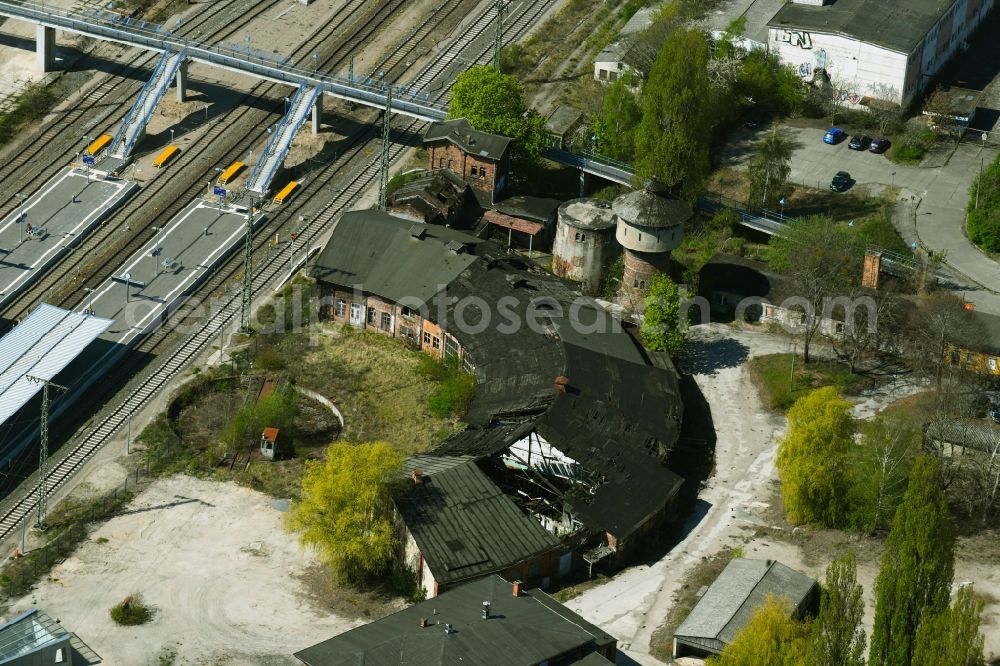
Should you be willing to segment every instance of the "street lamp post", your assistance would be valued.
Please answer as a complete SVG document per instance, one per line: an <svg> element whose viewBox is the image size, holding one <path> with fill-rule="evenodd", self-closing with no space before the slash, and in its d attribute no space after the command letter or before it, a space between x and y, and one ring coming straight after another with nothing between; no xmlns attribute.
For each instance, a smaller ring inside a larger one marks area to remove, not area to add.
<svg viewBox="0 0 1000 666"><path fill-rule="evenodd" d="M125 299L126 309L129 302L129 293L131 276L130 273L125 273L123 276L124 280L125 290Z"/></svg>
<svg viewBox="0 0 1000 666"><path fill-rule="evenodd" d="M155 233L155 241L150 255L153 259L154 267L154 278L158 273L158 263L157 259L159 255L159 232L164 228L157 226L152 227Z"/></svg>
<svg viewBox="0 0 1000 666"><path fill-rule="evenodd" d="M96 288L83 287L84 290L87 294L89 298L89 305L86 311L89 314L93 314L93 300L94 296L93 295L96 290Z"/></svg>
<svg viewBox="0 0 1000 666"><path fill-rule="evenodd" d="M780 214L783 221L784 219L784 208L786 201L784 197L780 197L778 202L780 206Z"/></svg>
<svg viewBox="0 0 1000 666"><path fill-rule="evenodd" d="M175 131L172 127L170 130L171 144L174 142L174 137Z"/></svg>
<svg viewBox="0 0 1000 666"><path fill-rule="evenodd" d="M287 115L289 109L290 101L289 97L285 96L283 99L285 107L285 114Z"/></svg>
<svg viewBox="0 0 1000 666"><path fill-rule="evenodd" d="M25 203L28 198L27 194L20 193L16 193L16 195L21 201L21 211L17 222L19 231L19 243L23 242L23 228L27 218L27 212L24 207Z"/></svg>
<svg viewBox="0 0 1000 666"><path fill-rule="evenodd" d="M891 174L891 187L894 188L894 180L896 173L896 171L892 171Z"/></svg>

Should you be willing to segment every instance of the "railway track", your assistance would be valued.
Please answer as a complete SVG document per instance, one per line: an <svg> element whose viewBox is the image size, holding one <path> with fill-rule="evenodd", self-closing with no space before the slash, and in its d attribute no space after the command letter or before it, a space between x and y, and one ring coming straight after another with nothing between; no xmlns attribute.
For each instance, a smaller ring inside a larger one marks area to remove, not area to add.
<svg viewBox="0 0 1000 666"><path fill-rule="evenodd" d="M140 52L135 54L115 72L109 73L93 84L75 106L62 112L42 133L17 147L16 151L6 151L8 156L0 166L0 194L6 202L0 207L0 217L4 217L16 208L18 202L12 201L14 192L35 191L34 183L52 178L77 153L84 135L119 123L131 105L132 100L150 74L159 54ZM181 26L178 32L186 35L205 29L209 23L222 22L221 26L209 33L208 40L221 41L242 29L262 14L279 4L280 0L268 0L255 4L249 11L240 12L236 2L230 2L216 12L205 12Z"/></svg>
<svg viewBox="0 0 1000 666"><path fill-rule="evenodd" d="M173 346L155 366L143 373L136 386L127 390L127 395L98 416L98 422L68 447L64 446L47 479L48 495L56 492L109 440L120 431L132 414L140 410L182 370L207 348L239 315L240 297L238 290L233 290L207 318L197 332ZM366 158L377 139L378 131L370 127L363 137L358 137L350 147L350 158L345 163L361 162L350 174L350 182L299 228L300 236L292 250L307 248L378 178L378 164ZM37 502L38 479L22 484L23 493L6 507L0 516L0 539L10 536L24 520L30 520ZM283 276L287 265L283 253L258 258L268 242L258 233L255 254L255 272L252 282L254 294L260 295ZM517 40L554 0L522 0L523 12L534 18L513 22L504 28L504 41L508 43ZM219 285L235 277L241 269L240 262L229 261L197 293L210 293ZM484 33L491 22L485 11L457 42L464 42L467 50ZM165 344L169 337L169 330L165 327L147 339L149 345ZM333 175L349 168L346 163L325 167L319 177ZM438 71L443 73L464 51L448 49L453 62L444 64ZM482 61L490 48L474 49L473 61ZM395 143L390 155L395 161L407 148ZM403 131L417 130L423 123L410 121ZM301 203L284 218L292 218L305 205ZM171 320L170 329L184 323L176 316ZM446 89L438 97L443 100L447 94Z"/></svg>
<svg viewBox="0 0 1000 666"><path fill-rule="evenodd" d="M126 203L36 282L10 302L3 315L10 321L22 318L42 300L61 304L72 298L67 293L57 293L54 300L51 293L96 286L119 264L147 240L146 231L153 226L163 226L191 200L200 194L204 182L214 176L213 168L222 156L245 155L260 139L260 135L248 131L237 134L238 124L245 124L248 128L261 126L267 117L281 110L283 102L274 94L281 88L275 83L259 83L241 99L241 105L224 119L219 118L204 137L173 160L170 177L155 179L147 183L139 194ZM339 67L360 44L370 39L404 0L394 0L381 4L373 13L361 14L359 10L365 5L365 0L350 0L342 10L346 16L359 15L354 23L339 23L320 27L290 55L298 63L305 62L326 43L327 51L319 65L324 69ZM86 266L77 261L77 268L86 268L89 275L80 282L79 271L71 276L68 283L64 267L74 263L74 256L99 258ZM265 111L247 106L245 101L274 97L272 110ZM159 202L157 215L149 216L150 202Z"/></svg>

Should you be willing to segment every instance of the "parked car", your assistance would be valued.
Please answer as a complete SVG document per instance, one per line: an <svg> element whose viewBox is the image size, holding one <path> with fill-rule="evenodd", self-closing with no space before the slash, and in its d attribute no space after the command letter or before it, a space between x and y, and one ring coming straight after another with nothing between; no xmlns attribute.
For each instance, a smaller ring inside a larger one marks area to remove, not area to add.
<svg viewBox="0 0 1000 666"><path fill-rule="evenodd" d="M843 192L849 189L852 181L849 173L845 171L840 171L836 173L831 182L830 189L835 192Z"/></svg>
<svg viewBox="0 0 1000 666"><path fill-rule="evenodd" d="M869 149L872 141L868 135L861 134L859 135L854 135L850 141L848 147L853 150L857 150L861 151Z"/></svg>
<svg viewBox="0 0 1000 666"><path fill-rule="evenodd" d="M823 139L826 144L834 145L842 141L846 136L846 132L842 129L837 127L833 127L828 129Z"/></svg>
<svg viewBox="0 0 1000 666"><path fill-rule="evenodd" d="M884 152L889 148L890 144L889 140L883 136L872 140L868 150L873 153L880 154Z"/></svg>

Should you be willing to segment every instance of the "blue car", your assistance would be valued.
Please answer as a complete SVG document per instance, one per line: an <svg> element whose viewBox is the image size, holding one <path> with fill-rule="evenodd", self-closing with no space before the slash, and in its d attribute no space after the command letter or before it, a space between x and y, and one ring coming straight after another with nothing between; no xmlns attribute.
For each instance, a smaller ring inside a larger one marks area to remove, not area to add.
<svg viewBox="0 0 1000 666"><path fill-rule="evenodd" d="M846 137L846 132L840 128L836 127L833 127L828 130L824 136L823 141L828 144L833 145L838 143Z"/></svg>

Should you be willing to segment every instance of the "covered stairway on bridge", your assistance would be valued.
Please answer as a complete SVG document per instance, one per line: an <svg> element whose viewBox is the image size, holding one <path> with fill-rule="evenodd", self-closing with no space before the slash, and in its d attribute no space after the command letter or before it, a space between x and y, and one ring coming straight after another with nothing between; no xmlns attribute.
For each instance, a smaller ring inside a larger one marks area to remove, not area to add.
<svg viewBox="0 0 1000 666"><path fill-rule="evenodd" d="M175 52L168 49L164 51L152 75L143 88L114 137L108 153L110 157L121 160L127 160L139 139L143 136L145 129L157 106L174 79L178 76L178 94L182 96L185 57L187 51Z"/></svg>
<svg viewBox="0 0 1000 666"><path fill-rule="evenodd" d="M302 82L291 100L288 111L282 118L271 135L271 139L250 175L247 184L247 191L262 195L267 191L278 169L289 152L293 140L311 111L314 115L314 121L319 112L317 108L322 90L319 86L309 87Z"/></svg>

